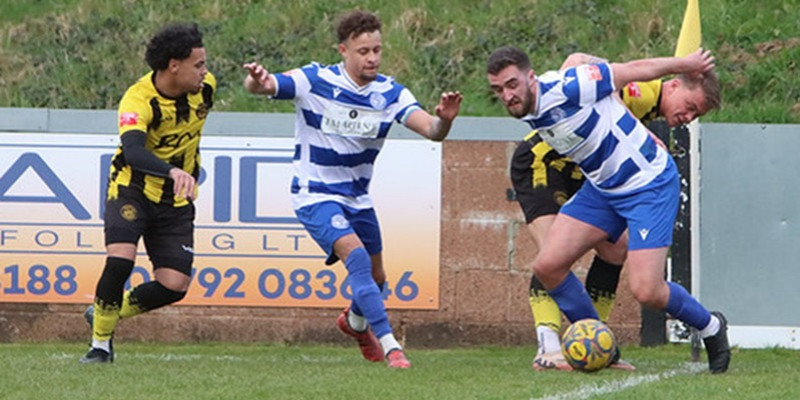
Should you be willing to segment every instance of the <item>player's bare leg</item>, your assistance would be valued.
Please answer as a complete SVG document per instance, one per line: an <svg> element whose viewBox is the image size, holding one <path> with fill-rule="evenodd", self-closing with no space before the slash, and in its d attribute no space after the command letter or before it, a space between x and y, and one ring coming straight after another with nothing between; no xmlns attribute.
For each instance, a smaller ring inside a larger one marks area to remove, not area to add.
<svg viewBox="0 0 800 400"><path fill-rule="evenodd" d="M614 305L616 292L623 263L627 257L628 233L626 230L616 243L605 241L598 244L595 248L597 253L588 273L585 286L601 321L607 324ZM627 371L635 371L636 367L621 358L621 351L617 347L617 352L613 356L608 368Z"/></svg>
<svg viewBox="0 0 800 400"><path fill-rule="evenodd" d="M727 371L731 356L729 343L727 335L727 321L721 312L710 313L681 286L673 282L665 282L663 273L668 247L661 248L636 250L629 253L629 267L631 290L634 296L641 304L655 309L664 310L674 317L697 329L705 342L709 360L709 368L712 373L722 373Z"/></svg>

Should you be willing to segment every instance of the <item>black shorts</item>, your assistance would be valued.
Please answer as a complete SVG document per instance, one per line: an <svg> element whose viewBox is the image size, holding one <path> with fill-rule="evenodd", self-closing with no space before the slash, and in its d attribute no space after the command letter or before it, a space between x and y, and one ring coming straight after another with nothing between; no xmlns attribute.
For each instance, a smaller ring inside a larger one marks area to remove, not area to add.
<svg viewBox="0 0 800 400"><path fill-rule="evenodd" d="M526 224L540 216L557 214L562 205L580 188L585 179L577 164L560 155L542 140L538 134L534 134L519 144L512 158L510 170L510 175L518 201L525 216Z"/></svg>
<svg viewBox="0 0 800 400"><path fill-rule="evenodd" d="M105 244L122 243L138 244L139 238L143 237L146 250L154 268L169 267L190 276L194 253L194 228L195 208L193 203L177 208L170 204L156 204L146 198L142 192L126 187L119 186L119 196L115 199L106 201L104 217Z"/></svg>

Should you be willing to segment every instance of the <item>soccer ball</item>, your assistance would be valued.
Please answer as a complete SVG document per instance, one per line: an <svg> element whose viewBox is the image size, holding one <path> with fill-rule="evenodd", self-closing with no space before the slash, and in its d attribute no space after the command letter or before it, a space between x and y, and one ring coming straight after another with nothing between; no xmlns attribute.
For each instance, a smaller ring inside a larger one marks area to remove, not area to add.
<svg viewBox="0 0 800 400"><path fill-rule="evenodd" d="M607 325L597 319L583 319L573 323L565 332L562 337L562 352L567 361L574 369L589 372L600 370L609 364L617 348L616 341L612 332Z"/></svg>

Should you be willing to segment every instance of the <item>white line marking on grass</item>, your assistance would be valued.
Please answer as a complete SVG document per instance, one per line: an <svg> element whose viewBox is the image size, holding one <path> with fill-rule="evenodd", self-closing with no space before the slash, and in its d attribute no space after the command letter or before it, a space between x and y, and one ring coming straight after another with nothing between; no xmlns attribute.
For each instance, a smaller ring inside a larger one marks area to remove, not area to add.
<svg viewBox="0 0 800 400"><path fill-rule="evenodd" d="M619 392L641 385L668 379L678 375L693 374L699 373L707 368L705 364L699 363L684 363L684 365L680 368L657 374L650 374L639 376L634 376L618 381L606 381L603 385L593 384L582 385L573 391L550 396L541 397L535 400L574 400L587 399L599 395Z"/></svg>
<svg viewBox="0 0 800 400"><path fill-rule="evenodd" d="M117 359L127 359L150 360L169 362L185 362L202 360L237 362L243 362L250 357L223 355L183 354L174 354L164 353L160 354L127 352L123 354L116 354ZM283 359L274 355L263 357L255 357L263 362L287 363L311 363L328 364L345 362L349 359L345 357L324 355L320 356L313 356L304 354L300 354L299 358L293 358ZM62 352L48 354L48 358L59 360L77 359L80 355Z"/></svg>
<svg viewBox="0 0 800 400"><path fill-rule="evenodd" d="M164 361L170 362L175 361L193 361L201 359L210 359L216 361L243 361L243 357L231 356L215 356L195 354L153 354L131 353L123 355L123 358L138 359L146 359ZM62 360L64 359L79 358L76 354L60 353L50 354L50 358Z"/></svg>

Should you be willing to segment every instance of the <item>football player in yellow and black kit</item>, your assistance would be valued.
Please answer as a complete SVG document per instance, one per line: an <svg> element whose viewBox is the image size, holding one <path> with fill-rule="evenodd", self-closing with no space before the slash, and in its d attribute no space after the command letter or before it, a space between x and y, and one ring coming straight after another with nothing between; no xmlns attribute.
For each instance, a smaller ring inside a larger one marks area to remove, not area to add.
<svg viewBox="0 0 800 400"><path fill-rule="evenodd" d="M561 156L548 145L533 130L517 147L512 160L510 173L517 199L523 211L528 229L540 249L547 238L547 233L559 209L583 184L584 178L577 164ZM683 75L667 81L632 82L617 93L632 114L646 124L662 116L671 128L687 123L720 105L719 83L712 71L701 81L691 80ZM534 370L545 370L549 369L570 370L561 352L559 335L562 320L560 310L537 278L533 275L530 286L530 302L535 321L539 348L532 365ZM621 269L627 254L627 233L616 243L607 242L595 247L596 253L586 278L585 285L601 320L607 321L613 307ZM570 56L562 65L562 69L582 64L605 61L583 53L577 53ZM611 367L633 371L633 366L618 359Z"/></svg>
<svg viewBox="0 0 800 400"><path fill-rule="evenodd" d="M112 160L104 218L105 239L107 254L105 267L97 285L94 303L84 314L93 331L91 349L80 361L84 363L113 362L114 354L111 340L118 319L131 317L181 300L188 289L193 259L194 204L200 167L199 142L208 111L212 107L216 81L206 68L206 54L201 33L196 24L177 24L164 27L148 42L145 58L152 71L130 86L122 98L118 111L121 144ZM124 285L133 270L139 237L142 237L153 267L155 279L135 287L123 294Z"/></svg>

